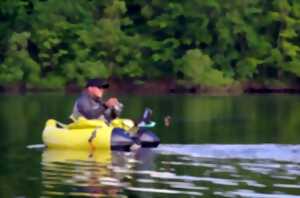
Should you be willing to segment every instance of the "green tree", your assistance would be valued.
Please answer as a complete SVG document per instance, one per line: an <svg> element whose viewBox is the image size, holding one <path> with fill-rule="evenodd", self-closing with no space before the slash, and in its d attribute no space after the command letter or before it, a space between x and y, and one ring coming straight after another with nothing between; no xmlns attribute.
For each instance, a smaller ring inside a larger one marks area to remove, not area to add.
<svg viewBox="0 0 300 198"><path fill-rule="evenodd" d="M13 84L21 82L25 82L30 85L35 85L39 80L40 68L38 64L31 58L27 50L28 42L29 37L30 39L30 33L26 32L20 33L14 33L11 37L9 41L9 48L6 54L4 62L0 66L0 84Z"/></svg>
<svg viewBox="0 0 300 198"><path fill-rule="evenodd" d="M173 0L167 1L149 0L92 0L88 1L84 0L27 0L2 0L0 4L0 80L2 85L10 83L23 83L34 86L59 88L71 82L81 84L87 79L95 76L140 79L176 78L179 70L185 75L187 81L208 85L222 85L245 80L263 80L298 81L300 76L300 45L299 41L300 1L282 0L215 0L205 1L193 0L185 1Z"/></svg>
<svg viewBox="0 0 300 198"><path fill-rule="evenodd" d="M225 77L224 77L222 72L212 67L213 66L213 62L209 56L201 52L202 51L198 49L194 49L192 50L188 50L182 59L181 67L180 67L185 76L190 80L195 83L197 83L205 85L226 85L232 83L233 81L232 79Z"/></svg>

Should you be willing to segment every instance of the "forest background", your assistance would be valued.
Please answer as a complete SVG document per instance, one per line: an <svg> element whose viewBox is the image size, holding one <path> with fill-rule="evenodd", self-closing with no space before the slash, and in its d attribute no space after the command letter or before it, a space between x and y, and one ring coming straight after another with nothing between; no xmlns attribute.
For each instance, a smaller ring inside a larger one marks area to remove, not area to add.
<svg viewBox="0 0 300 198"><path fill-rule="evenodd" d="M0 0L0 87L5 88L20 86L29 89L62 89L69 85L83 86L87 79L97 77L119 80L142 85L146 82L163 80L167 82L171 81L178 85L190 85L214 87L239 87L244 90L246 84L257 83L264 86L287 87L300 86L300 0L171 0L165 1L157 0L6 0Z"/></svg>

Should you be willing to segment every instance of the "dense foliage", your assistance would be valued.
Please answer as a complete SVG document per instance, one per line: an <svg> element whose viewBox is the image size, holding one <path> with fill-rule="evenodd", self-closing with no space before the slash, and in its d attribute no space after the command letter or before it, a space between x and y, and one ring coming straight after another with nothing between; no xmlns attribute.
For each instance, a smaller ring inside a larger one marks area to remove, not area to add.
<svg viewBox="0 0 300 198"><path fill-rule="evenodd" d="M178 0L129 0L125 1L119 0L0 0L0 84L5 85L9 84L24 83L28 86L41 87L62 87L68 83L82 84L87 78L99 76L104 77L143 79L151 79L172 78L205 85L226 85L237 81L269 79L284 81L296 81L300 76L300 1L296 0L190 0L186 1Z"/></svg>

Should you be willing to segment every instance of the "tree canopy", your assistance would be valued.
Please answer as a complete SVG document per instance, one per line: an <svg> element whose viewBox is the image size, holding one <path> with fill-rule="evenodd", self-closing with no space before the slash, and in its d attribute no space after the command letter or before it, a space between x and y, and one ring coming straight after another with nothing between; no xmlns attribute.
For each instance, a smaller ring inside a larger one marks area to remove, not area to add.
<svg viewBox="0 0 300 198"><path fill-rule="evenodd" d="M282 81L298 81L300 76L300 1L294 0L178 0L161 1L157 0L24 0L1 0L0 5L0 85L14 84L22 82L29 86L51 88L57 88L62 87L69 83L83 84L86 79L94 77L107 77L141 79L159 79L168 77L198 84L218 86L231 84L237 81L270 79Z"/></svg>

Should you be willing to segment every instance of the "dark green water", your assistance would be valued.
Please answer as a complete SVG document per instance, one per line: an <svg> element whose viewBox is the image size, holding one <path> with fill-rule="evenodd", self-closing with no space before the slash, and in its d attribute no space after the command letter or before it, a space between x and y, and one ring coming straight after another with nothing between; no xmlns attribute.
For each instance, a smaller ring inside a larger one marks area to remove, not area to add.
<svg viewBox="0 0 300 198"><path fill-rule="evenodd" d="M270 197L300 197L300 101L298 95L259 95L228 97L178 95L164 96L119 96L125 106L123 117L137 118L145 107L151 107L154 112L154 119L158 125L154 130L161 139L162 143L157 149L149 150L142 150L132 153L98 153L89 157L89 153L79 153L38 149L29 149L28 146L41 144L41 135L45 121L49 118L54 118L66 122L76 96L60 94L28 94L23 96L17 95L0 95L0 130L0 162L0 197L96 197L101 196L132 197ZM163 118L167 115L172 116L172 124L167 129L163 124Z"/></svg>

